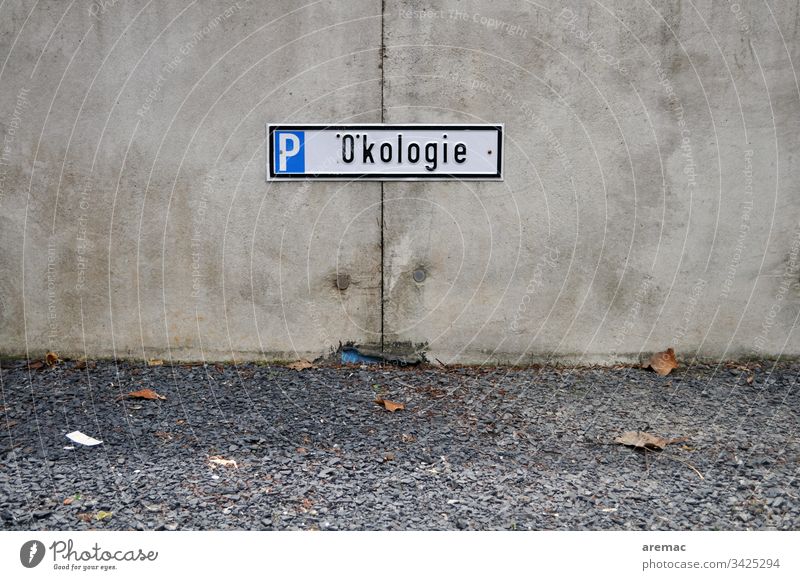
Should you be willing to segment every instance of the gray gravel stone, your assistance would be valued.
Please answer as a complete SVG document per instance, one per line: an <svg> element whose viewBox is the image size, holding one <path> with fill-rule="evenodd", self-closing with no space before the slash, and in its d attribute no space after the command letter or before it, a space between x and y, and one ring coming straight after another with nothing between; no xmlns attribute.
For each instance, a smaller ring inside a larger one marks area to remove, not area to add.
<svg viewBox="0 0 800 580"><path fill-rule="evenodd" d="M101 362L89 371L93 386L121 380L123 389L155 388L166 401L116 401L117 389L92 391L94 407L84 405L90 392L86 374L65 363L31 379L25 366L1 370L7 405L4 419L16 421L13 447L6 429L0 436L0 518L3 530L169 529L519 529L780 529L800 529L800 482L796 476L800 445L792 427L799 423L798 364L771 365L757 372L759 388L731 393L733 380L724 365L682 367L665 379L639 369L353 368L323 366L300 373L276 366L238 365L210 378L195 368L143 367L127 363ZM667 437L688 437L688 442L647 453L612 444L620 432L641 429ZM70 427L104 439L103 447L66 449L64 416L70 417ZM374 403L376 384L386 399L405 402L406 410L390 413ZM82 522L75 516L100 510L115 512L110 520ZM237 461L237 467L212 466L207 459L215 454ZM82 499L65 506L63 500L78 493ZM39 421L32 416L34 394Z"/></svg>

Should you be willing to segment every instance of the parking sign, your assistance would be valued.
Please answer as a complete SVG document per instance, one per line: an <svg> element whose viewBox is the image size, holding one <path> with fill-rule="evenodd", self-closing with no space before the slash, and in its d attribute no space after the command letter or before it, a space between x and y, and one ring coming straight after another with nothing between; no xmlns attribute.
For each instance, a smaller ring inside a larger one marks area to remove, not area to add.
<svg viewBox="0 0 800 580"><path fill-rule="evenodd" d="M483 125L446 124L442 125L391 125L349 124L345 125L267 125L267 180L274 181L305 179L328 180L502 180L503 125Z"/></svg>

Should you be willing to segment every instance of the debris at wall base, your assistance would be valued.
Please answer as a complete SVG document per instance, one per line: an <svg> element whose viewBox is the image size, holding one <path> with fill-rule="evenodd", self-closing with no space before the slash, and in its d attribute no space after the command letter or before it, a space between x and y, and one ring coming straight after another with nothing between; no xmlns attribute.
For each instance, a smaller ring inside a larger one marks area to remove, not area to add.
<svg viewBox="0 0 800 580"><path fill-rule="evenodd" d="M414 366L427 362L423 351L414 348L410 343L401 345L404 348L395 348L399 345L393 345L392 350L382 349L380 345L357 345L353 343L348 343L340 346L337 352L342 364L385 364L399 366Z"/></svg>

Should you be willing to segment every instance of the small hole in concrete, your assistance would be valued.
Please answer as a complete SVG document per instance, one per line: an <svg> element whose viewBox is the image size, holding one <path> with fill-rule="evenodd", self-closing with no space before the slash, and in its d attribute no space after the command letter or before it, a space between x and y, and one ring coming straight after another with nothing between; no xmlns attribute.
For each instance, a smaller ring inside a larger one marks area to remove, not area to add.
<svg viewBox="0 0 800 580"><path fill-rule="evenodd" d="M336 284L339 290L344 290L348 288L350 284L351 279L349 274L344 273L340 274L337 274L336 280Z"/></svg>
<svg viewBox="0 0 800 580"><path fill-rule="evenodd" d="M415 282L419 283L423 282L426 278L426 272L422 269L418 269L413 272L413 278Z"/></svg>

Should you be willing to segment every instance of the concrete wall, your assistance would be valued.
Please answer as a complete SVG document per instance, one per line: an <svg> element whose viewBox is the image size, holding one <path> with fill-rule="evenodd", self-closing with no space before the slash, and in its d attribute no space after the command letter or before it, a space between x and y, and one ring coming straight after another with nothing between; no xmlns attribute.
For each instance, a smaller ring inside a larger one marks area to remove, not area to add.
<svg viewBox="0 0 800 580"><path fill-rule="evenodd" d="M129 1L75 2L16 0L0 6L0 353L34 356L51 349L65 355L195 359L291 358L323 354L342 341L398 343L426 343L430 357L460 362L610 362L673 346L683 358L800 355L800 146L799 28L797 3L657 2L402 1L228 2ZM501 122L506 124L504 183L265 183L264 122L381 122ZM420 284L411 274L421 268L427 276Z"/></svg>

